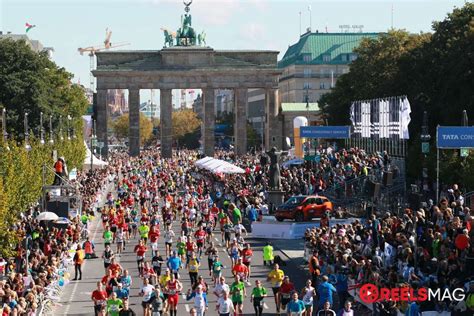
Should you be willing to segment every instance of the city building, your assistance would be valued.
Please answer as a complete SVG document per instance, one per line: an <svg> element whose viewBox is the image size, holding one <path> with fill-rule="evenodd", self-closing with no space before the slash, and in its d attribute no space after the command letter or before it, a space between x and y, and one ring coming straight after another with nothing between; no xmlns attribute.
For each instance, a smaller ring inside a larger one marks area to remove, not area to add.
<svg viewBox="0 0 474 316"><path fill-rule="evenodd" d="M293 123L294 119L299 116L305 116L308 120L308 125L321 125L325 124L325 123L321 115L321 111L317 102L311 103L287 103L283 102L280 106L280 113L283 122L282 127L282 132L284 137L290 137L290 139L293 139L294 133L294 127Z"/></svg>
<svg viewBox="0 0 474 316"><path fill-rule="evenodd" d="M12 34L11 32L3 33L3 31L0 31L0 39L6 39L8 38L16 41L20 40L24 40L30 48L34 51L39 53L44 51L47 52L49 58L52 59L54 50L54 48L50 47L46 47L38 40L33 40L29 38L26 34Z"/></svg>
<svg viewBox="0 0 474 316"><path fill-rule="evenodd" d="M128 103L127 98L125 94L125 90L119 89L110 89L108 90L107 91L107 99L108 111L111 116L119 116L127 112L128 112Z"/></svg>
<svg viewBox="0 0 474 316"><path fill-rule="evenodd" d="M290 46L277 66L284 71L279 80L279 92L280 102L295 103L317 102L323 94L327 93L336 84L338 77L349 71L350 63L356 59L358 55L353 51L361 42L365 38L375 38L379 36L379 33L329 33L307 32L301 35L298 42Z"/></svg>
<svg viewBox="0 0 474 316"><path fill-rule="evenodd" d="M146 117L151 119L160 117L160 109L159 104L155 103L150 100L147 102L141 103L140 106L140 112L144 114Z"/></svg>

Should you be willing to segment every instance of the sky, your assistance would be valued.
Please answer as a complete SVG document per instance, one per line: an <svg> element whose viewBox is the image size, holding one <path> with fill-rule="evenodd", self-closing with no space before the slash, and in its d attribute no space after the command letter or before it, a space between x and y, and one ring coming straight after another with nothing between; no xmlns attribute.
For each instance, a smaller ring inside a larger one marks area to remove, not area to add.
<svg viewBox="0 0 474 316"><path fill-rule="evenodd" d="M407 30L411 32L429 32L433 21L442 20L455 6L460 7L464 4L465 0L414 0L370 0L366 1L344 0L317 1L279 0L194 0L191 5L192 23L198 33L205 29L207 45L215 49L246 49L279 50L281 58L288 46L297 42L300 28L300 12L303 31L310 25L310 11L313 30L335 32L339 31L339 25L364 25L364 31L386 31L391 27L393 15L393 27ZM0 0L0 30L24 35L26 22L37 26L27 34L30 38L40 40L44 46L55 48L53 60L58 64L74 74L73 81L88 85L89 79L89 57L78 53L77 48L103 44L106 28L112 30L111 43L127 42L131 44L120 49L133 49L156 50L163 48L164 38L161 27L177 30L184 7L182 0Z"/></svg>

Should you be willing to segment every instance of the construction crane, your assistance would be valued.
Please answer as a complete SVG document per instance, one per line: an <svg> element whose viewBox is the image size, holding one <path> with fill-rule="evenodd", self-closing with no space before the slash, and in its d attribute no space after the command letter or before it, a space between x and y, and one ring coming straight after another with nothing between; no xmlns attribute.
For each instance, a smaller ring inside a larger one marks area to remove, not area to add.
<svg viewBox="0 0 474 316"><path fill-rule="evenodd" d="M95 53L100 51L126 46L131 44L124 42L112 44L110 40L111 39L112 31L106 28L106 34L105 39L103 45L99 45L91 46L83 48L78 48L79 53L84 56L84 53L88 53L90 60L90 87L92 93L94 90L94 77L92 73L95 67Z"/></svg>

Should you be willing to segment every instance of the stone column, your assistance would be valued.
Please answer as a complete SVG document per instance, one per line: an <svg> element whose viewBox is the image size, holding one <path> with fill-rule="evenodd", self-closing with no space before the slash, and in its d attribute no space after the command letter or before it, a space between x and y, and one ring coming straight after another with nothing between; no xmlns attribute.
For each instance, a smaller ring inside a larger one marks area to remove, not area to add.
<svg viewBox="0 0 474 316"><path fill-rule="evenodd" d="M266 115L265 134L265 149L268 150L275 146L278 150L282 148L283 141L283 137L280 119L279 114L278 89L266 89L265 94L265 111Z"/></svg>
<svg viewBox="0 0 474 316"><path fill-rule="evenodd" d="M160 110L161 144L161 154L162 158L172 158L172 89L160 89Z"/></svg>
<svg viewBox="0 0 474 316"><path fill-rule="evenodd" d="M203 133L202 137L204 154L207 156L214 157L215 139L215 93L215 89L203 89L202 106L203 111L202 115L203 125L202 131Z"/></svg>
<svg viewBox="0 0 474 316"><path fill-rule="evenodd" d="M235 124L234 122L235 153L238 155L245 155L247 152L247 119L248 97L248 93L247 89L234 89L234 106Z"/></svg>
<svg viewBox="0 0 474 316"><path fill-rule="evenodd" d="M129 107L129 155L134 157L140 155L140 111L139 113L140 100L139 89L129 89L128 103Z"/></svg>
<svg viewBox="0 0 474 316"><path fill-rule="evenodd" d="M97 89L96 97L97 117L95 118L96 122L96 132L98 141L104 143L104 147L102 149L102 156L108 156L108 142L107 125L108 121L107 108L107 89Z"/></svg>

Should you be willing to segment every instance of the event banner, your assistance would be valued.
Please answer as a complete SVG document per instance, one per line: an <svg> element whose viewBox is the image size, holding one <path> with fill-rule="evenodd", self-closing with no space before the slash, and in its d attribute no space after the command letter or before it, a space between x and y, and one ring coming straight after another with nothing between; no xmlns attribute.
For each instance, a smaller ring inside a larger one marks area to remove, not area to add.
<svg viewBox="0 0 474 316"><path fill-rule="evenodd" d="M314 138L335 139L345 139L350 138L350 126L301 126L300 129L300 137L305 138Z"/></svg>
<svg viewBox="0 0 474 316"><path fill-rule="evenodd" d="M439 126L437 129L437 147L440 148L454 149L465 148L474 148L474 127L445 126Z"/></svg>

